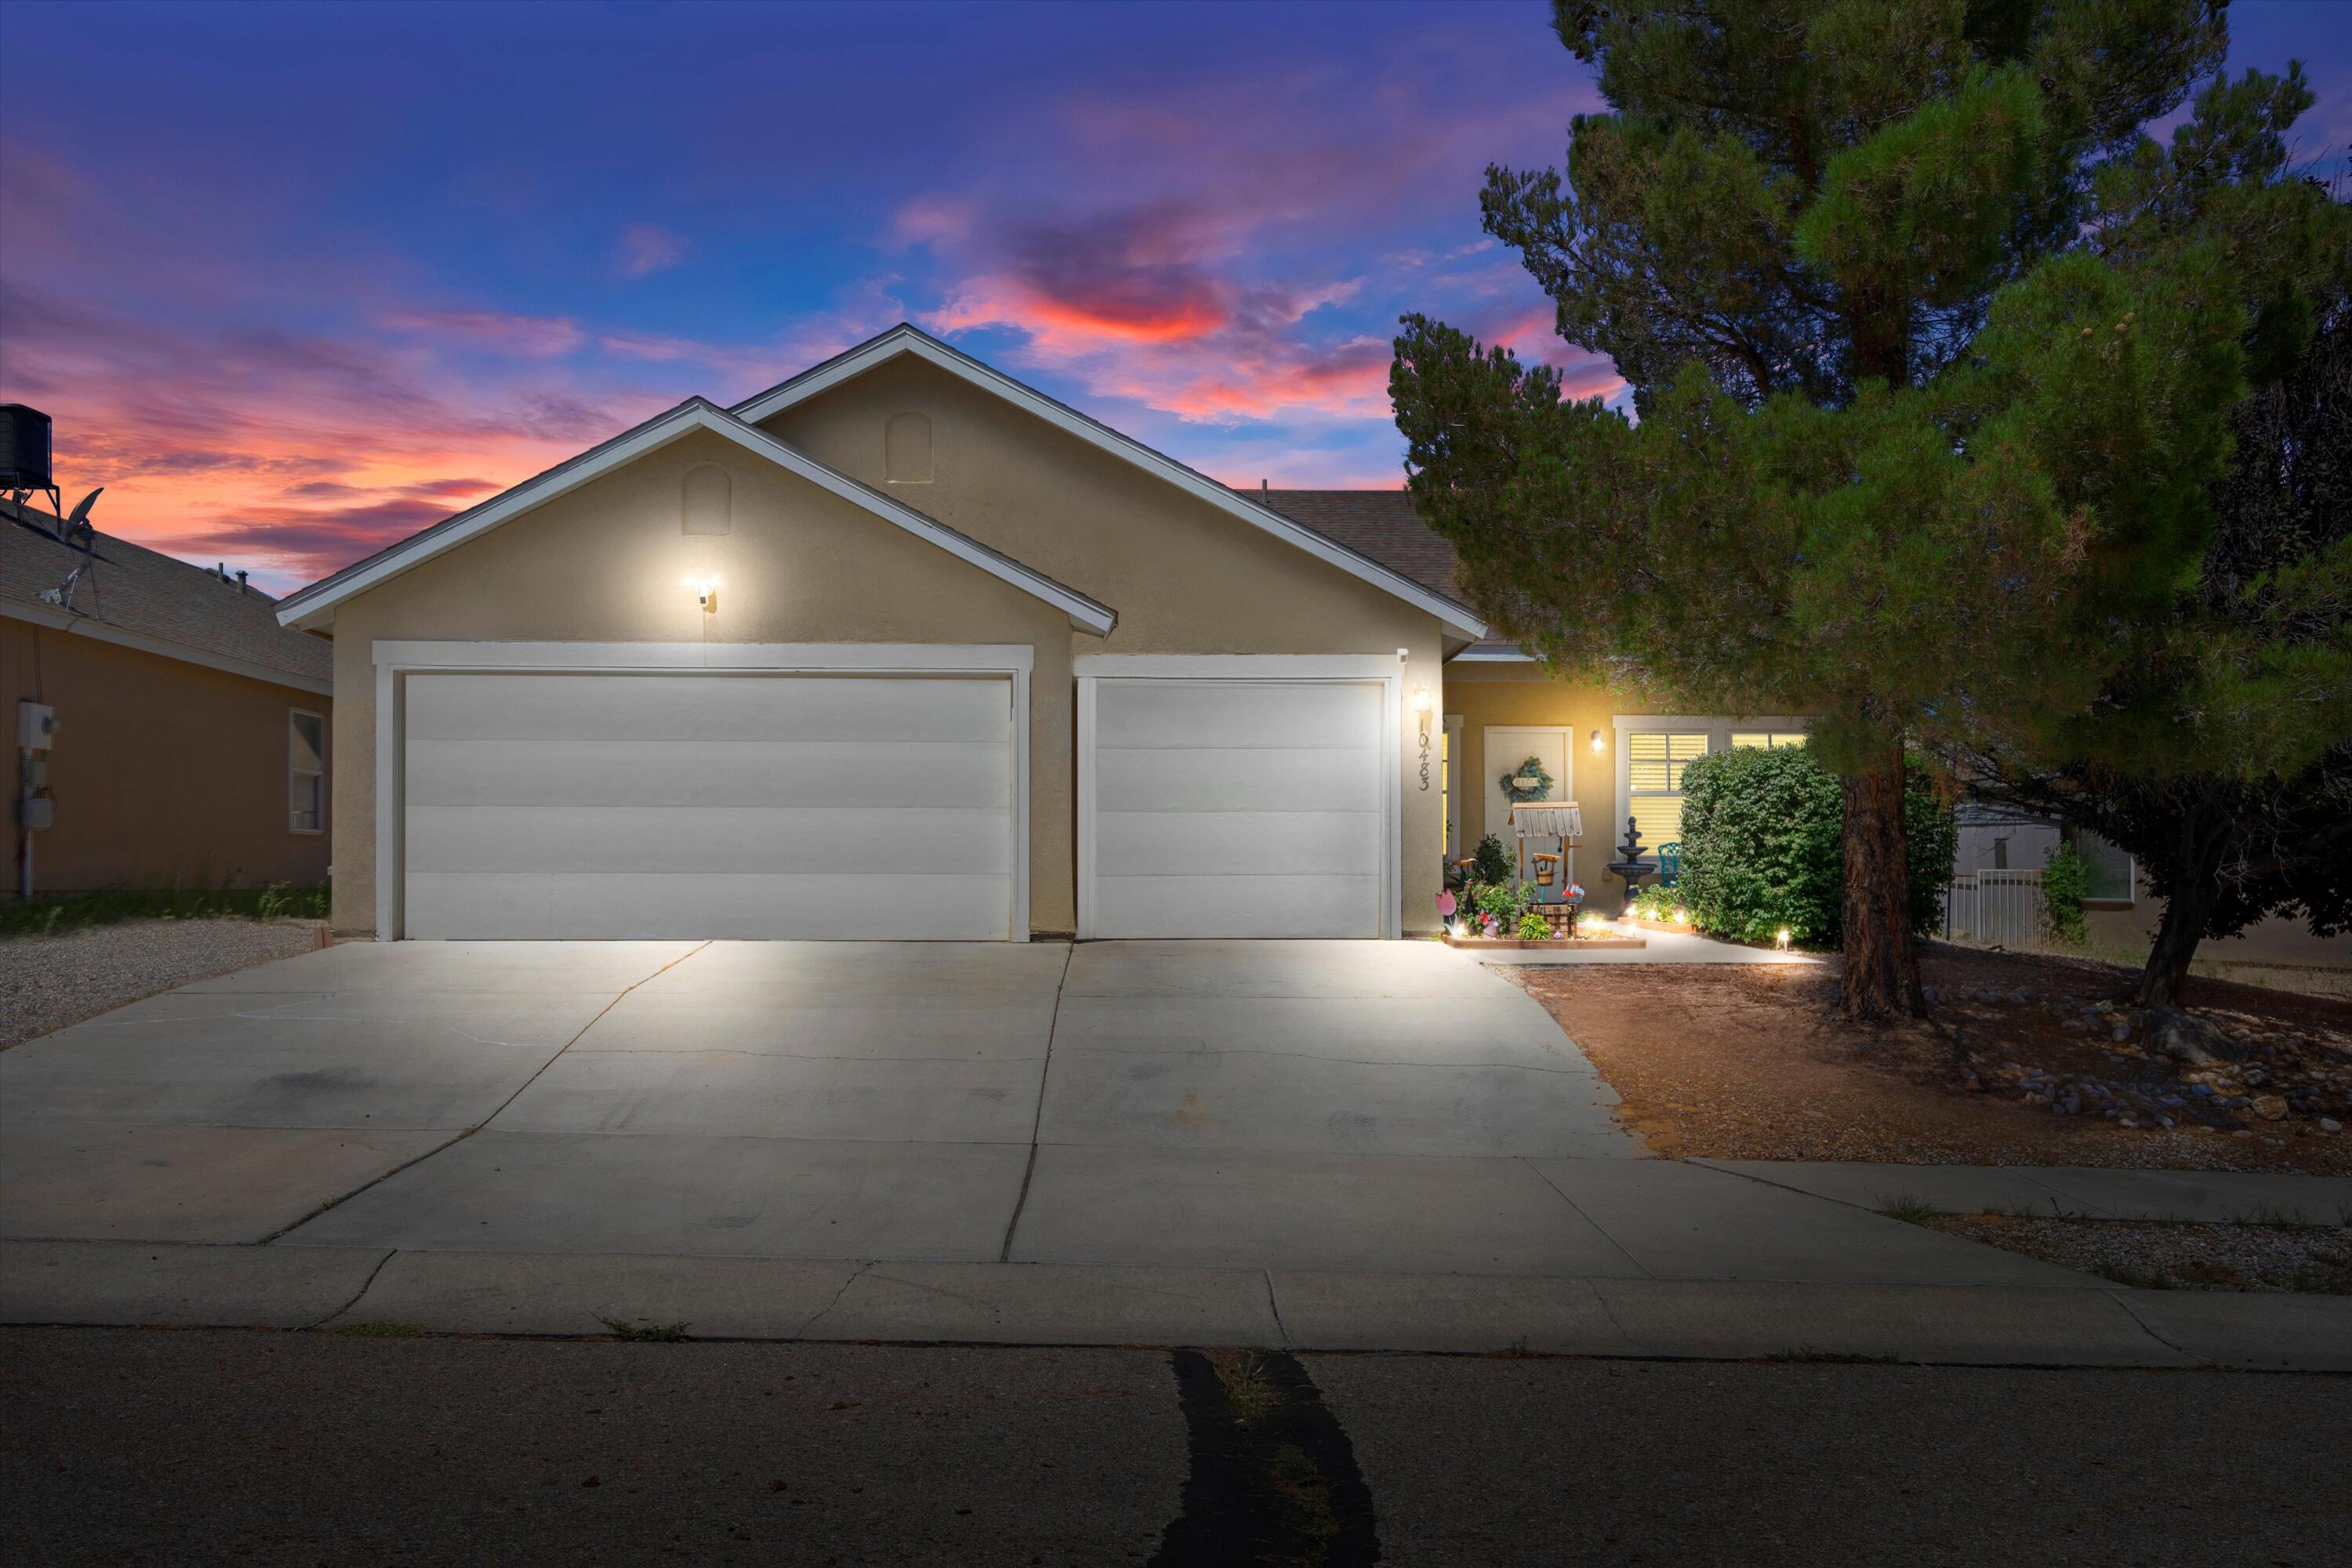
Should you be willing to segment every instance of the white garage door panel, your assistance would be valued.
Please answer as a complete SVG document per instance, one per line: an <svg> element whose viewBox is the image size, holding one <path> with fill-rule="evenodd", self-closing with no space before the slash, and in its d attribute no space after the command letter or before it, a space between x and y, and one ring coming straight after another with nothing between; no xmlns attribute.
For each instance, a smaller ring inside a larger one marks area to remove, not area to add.
<svg viewBox="0 0 2352 1568"><path fill-rule="evenodd" d="M1011 802L1013 769L1009 752L1001 737L992 742L569 740L449 739L409 741L408 765L412 806L503 805L533 799L554 806L652 805L757 806L782 797L806 806L940 807L1004 806Z"/></svg>
<svg viewBox="0 0 2352 1568"><path fill-rule="evenodd" d="M675 874L492 874L412 872L407 880L409 934L415 937L528 940L639 940L674 938L682 931L718 940L814 940L885 935L906 924L910 890L901 879L850 874L787 878ZM922 906L920 934L925 941L1000 940L1007 925L1005 880L992 876L941 876L925 879L916 894Z"/></svg>
<svg viewBox="0 0 2352 1568"><path fill-rule="evenodd" d="M1134 811L1279 812L1293 810L1305 800L1336 810L1379 813L1382 805L1376 751L1366 749L1360 758L1338 750L1292 750L1219 746L1183 750L1097 750L1098 791Z"/></svg>
<svg viewBox="0 0 2352 1568"><path fill-rule="evenodd" d="M413 739L568 740L593 738L639 741L997 741L1004 735L1009 701L1003 679L719 674L699 672L625 675L551 672L412 676L407 691L407 734Z"/></svg>
<svg viewBox="0 0 2352 1568"><path fill-rule="evenodd" d="M1013 934L1017 865L1011 680L1001 677L551 673L412 673L405 684L403 844L405 934L427 938L803 938L1002 939Z"/></svg>
<svg viewBox="0 0 2352 1568"><path fill-rule="evenodd" d="M1386 689L1380 681L1103 678L1094 688L1088 932L1099 937L1377 937L1383 930L1383 871L1390 851Z"/></svg>
<svg viewBox="0 0 2352 1568"><path fill-rule="evenodd" d="M1191 749L1201 747L1306 749L1354 749L1377 744L1382 698L1381 687L1256 680L1205 681L1105 681L1097 712L1097 743L1105 749Z"/></svg>
<svg viewBox="0 0 2352 1568"><path fill-rule="evenodd" d="M551 869L640 873L706 867L730 875L843 870L849 853L878 875L942 871L1003 874L1011 869L1002 810L734 807L687 809L663 806L410 807L407 864L412 871L521 871Z"/></svg>
<svg viewBox="0 0 2352 1568"><path fill-rule="evenodd" d="M1275 813L1116 812L1100 817L1097 829L1097 865L1108 864L1132 877L1213 875L1268 877L1355 873L1380 866L1381 818L1374 814Z"/></svg>
<svg viewBox="0 0 2352 1568"><path fill-rule="evenodd" d="M1217 876L1112 879L1097 886L1096 918L1103 934L1187 938L1309 938L1377 936L1380 931L1380 877L1274 878L1241 879Z"/></svg>

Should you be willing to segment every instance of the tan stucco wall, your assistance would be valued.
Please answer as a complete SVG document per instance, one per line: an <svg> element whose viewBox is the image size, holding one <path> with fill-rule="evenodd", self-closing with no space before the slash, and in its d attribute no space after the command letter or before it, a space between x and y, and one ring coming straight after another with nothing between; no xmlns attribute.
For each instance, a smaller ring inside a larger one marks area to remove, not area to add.
<svg viewBox="0 0 2352 1568"><path fill-rule="evenodd" d="M296 834L289 828L288 714L292 708L331 714L331 699L9 618L0 620L0 689L8 694L9 798L14 799L16 701L32 700L55 708L60 730L48 757L48 785L56 798L54 828L32 836L35 891L79 891L115 887L318 885L327 880L329 840L324 834ZM18 888L20 839L10 807L7 892ZM339 762L331 742L328 770L331 787Z"/></svg>
<svg viewBox="0 0 2352 1568"><path fill-rule="evenodd" d="M1435 617L934 366L908 355L769 419L766 427L829 465L902 498L919 510L1112 606L1119 622L1107 639L1077 635L1077 652L1180 654L1352 654L1392 657L1403 647L1401 802L1402 923L1407 932L1435 929L1443 808L1433 773L1426 790L1420 780L1415 687L1442 696L1442 629ZM884 478L884 431L895 414L926 414L932 428L932 480L893 484Z"/></svg>
<svg viewBox="0 0 2352 1568"><path fill-rule="evenodd" d="M1444 710L1462 719L1461 796L1465 826L1461 853L1471 854L1483 833L1492 832L1511 845L1507 821L1487 821L1486 795L1489 776L1522 760L1517 757L1487 757L1485 731L1490 725L1569 728L1570 775L1561 797L1574 799L1581 809L1587 834L1576 848L1575 872L1595 906L1614 911L1624 889L1603 868L1613 855L1610 846L1622 835L1623 815L1616 799L1616 739L1611 725L1613 715L1652 710L1632 698L1597 685L1552 679L1532 664L1449 665ZM1603 735L1604 750L1595 754L1588 742L1595 728Z"/></svg>
<svg viewBox="0 0 2352 1568"><path fill-rule="evenodd" d="M1066 931L1074 922L1069 623L1065 613L718 437L699 431L341 605L336 615L338 781L334 923L339 931L374 931L375 644L379 640L1025 644L1034 649L1030 732L1032 926ZM683 535L679 503L684 470L700 462L718 462L732 478L732 531L725 535ZM719 578L716 613L705 615L683 583L690 575Z"/></svg>
<svg viewBox="0 0 2352 1568"><path fill-rule="evenodd" d="M2352 968L2352 934L2324 938L2314 935L2304 921L2273 917L2257 922L2235 937L2206 940L2200 947L2197 960L2207 964L2272 965L2334 969ZM2163 913L2164 900L2142 889L2138 901L2129 908L2085 909L2085 946L2097 952L2130 954L2132 963L2144 959Z"/></svg>

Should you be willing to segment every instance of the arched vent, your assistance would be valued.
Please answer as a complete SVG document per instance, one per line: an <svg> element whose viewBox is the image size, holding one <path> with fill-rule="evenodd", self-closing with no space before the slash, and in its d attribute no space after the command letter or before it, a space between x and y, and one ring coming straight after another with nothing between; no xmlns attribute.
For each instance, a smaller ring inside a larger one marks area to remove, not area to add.
<svg viewBox="0 0 2352 1568"><path fill-rule="evenodd" d="M682 481L682 533L688 535L724 535L731 532L731 479L727 470L718 465L705 463L688 469Z"/></svg>
<svg viewBox="0 0 2352 1568"><path fill-rule="evenodd" d="M922 483L933 480L931 426L928 416L919 413L908 412L895 415L887 422L885 433L885 476L888 483Z"/></svg>

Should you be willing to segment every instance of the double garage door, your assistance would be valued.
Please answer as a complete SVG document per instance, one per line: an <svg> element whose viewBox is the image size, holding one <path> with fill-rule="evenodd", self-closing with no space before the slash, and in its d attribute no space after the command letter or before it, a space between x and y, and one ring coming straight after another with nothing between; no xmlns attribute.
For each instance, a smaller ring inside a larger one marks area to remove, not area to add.
<svg viewBox="0 0 2352 1568"><path fill-rule="evenodd" d="M1004 939L1015 934L1016 832L1013 682L1008 677L678 673L412 673L406 678L404 735L404 932L418 938L857 938Z"/></svg>
<svg viewBox="0 0 2352 1568"><path fill-rule="evenodd" d="M403 689L402 930L419 938L840 938L1003 940L1029 934L1014 682L1008 676L715 672L632 673L547 670L409 672ZM1076 832L1080 934L1099 937L1379 937L1390 900L1393 755L1382 746L1388 694L1381 681L1089 678L1080 683Z"/></svg>

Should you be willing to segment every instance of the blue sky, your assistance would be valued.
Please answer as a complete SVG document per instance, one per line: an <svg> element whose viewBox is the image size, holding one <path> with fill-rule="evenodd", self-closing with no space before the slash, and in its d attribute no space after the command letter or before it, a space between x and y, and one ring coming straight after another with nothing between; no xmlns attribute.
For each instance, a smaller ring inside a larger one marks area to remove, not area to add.
<svg viewBox="0 0 2352 1568"><path fill-rule="evenodd" d="M519 5L60 5L9 0L0 22L0 395L52 412L64 484L107 484L106 525L194 557L243 563L279 588L332 568L697 392L729 402L907 318L1224 480L1341 487L1399 483L1401 449L1385 406L1387 342L1402 310L1423 310L1567 367L1573 389L1608 395L1614 372L1550 336L1549 302L1478 227L1476 194L1486 163L1556 163L1570 115L1600 104L1538 4L803 6L624 3ZM2352 142L2352 16L2337 5L2241 3L2231 8L2234 68L2306 58L2322 96L2305 141L2313 156Z"/></svg>

